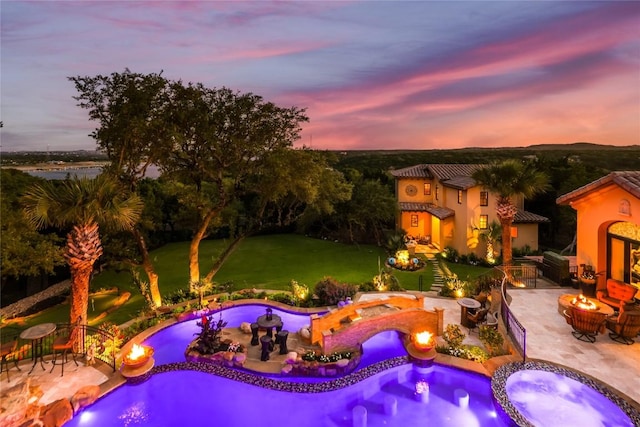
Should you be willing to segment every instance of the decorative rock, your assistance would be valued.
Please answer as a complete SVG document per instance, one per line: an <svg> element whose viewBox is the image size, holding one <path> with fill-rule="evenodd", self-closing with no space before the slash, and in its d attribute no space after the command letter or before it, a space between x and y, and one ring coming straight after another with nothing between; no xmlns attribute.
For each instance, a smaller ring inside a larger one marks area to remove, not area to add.
<svg viewBox="0 0 640 427"><path fill-rule="evenodd" d="M100 387L97 385L89 385L81 387L72 397L71 400L71 404L73 408L74 413L77 413L81 409L93 403L99 397L100 393Z"/></svg>
<svg viewBox="0 0 640 427"><path fill-rule="evenodd" d="M341 359L336 362L336 366L339 368L346 368L349 364L349 359Z"/></svg>
<svg viewBox="0 0 640 427"><path fill-rule="evenodd" d="M246 359L247 357L245 353L236 353L234 357L234 362L236 366L243 367L246 361Z"/></svg>
<svg viewBox="0 0 640 427"><path fill-rule="evenodd" d="M282 367L281 372L281 374L289 374L292 372L293 368L294 367L290 364L286 364Z"/></svg>
<svg viewBox="0 0 640 427"><path fill-rule="evenodd" d="M73 415L73 409L69 400L65 399L60 399L49 404L43 409L41 418L44 427L60 427L68 421L72 419Z"/></svg>
<svg viewBox="0 0 640 427"><path fill-rule="evenodd" d="M290 364L295 364L298 358L298 353L292 351L288 353L285 359L285 363Z"/></svg>
<svg viewBox="0 0 640 427"><path fill-rule="evenodd" d="M310 339L311 335L310 330L307 328L302 328L299 330L299 334L302 338L306 339Z"/></svg>
<svg viewBox="0 0 640 427"><path fill-rule="evenodd" d="M250 334L252 333L251 328L251 323L247 322L242 322L240 326L240 330L244 333L246 334Z"/></svg>

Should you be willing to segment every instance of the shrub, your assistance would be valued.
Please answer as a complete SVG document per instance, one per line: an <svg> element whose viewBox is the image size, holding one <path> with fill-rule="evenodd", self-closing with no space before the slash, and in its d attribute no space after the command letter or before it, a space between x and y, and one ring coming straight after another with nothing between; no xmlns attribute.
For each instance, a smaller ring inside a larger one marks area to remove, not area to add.
<svg viewBox="0 0 640 427"><path fill-rule="evenodd" d="M474 293L476 285L466 281L461 280L454 274L444 277L444 284L440 291L440 295L446 297L462 297L466 295L471 295Z"/></svg>
<svg viewBox="0 0 640 427"><path fill-rule="evenodd" d="M213 316L202 316L201 321L197 322L197 326L201 328L201 332L194 334L198 336L194 347L200 354L212 354L222 350L221 347L221 337L223 328L227 326L227 322L222 319L222 315L221 313L218 322L213 322Z"/></svg>
<svg viewBox="0 0 640 427"><path fill-rule="evenodd" d="M299 305L297 300L292 294L283 292L279 292L281 293L275 293L268 296L268 299L274 301L293 306L295 306Z"/></svg>
<svg viewBox="0 0 640 427"><path fill-rule="evenodd" d="M485 325L481 325L479 329L479 338L485 347L490 356L496 356L501 355L506 353L503 348L504 342L504 338L500 332L496 329Z"/></svg>
<svg viewBox="0 0 640 427"><path fill-rule="evenodd" d="M370 292L377 291L373 282L369 281L361 284L358 286L358 290L361 292Z"/></svg>
<svg viewBox="0 0 640 427"><path fill-rule="evenodd" d="M353 297L356 292L356 285L345 283L341 283L330 277L325 277L315 285L315 293L321 305L336 305L341 300L346 300L347 297Z"/></svg>
<svg viewBox="0 0 640 427"><path fill-rule="evenodd" d="M310 294L308 286L305 284L300 284L295 280L291 280L289 284L292 297L293 305L305 304L306 301L310 299Z"/></svg>
<svg viewBox="0 0 640 427"><path fill-rule="evenodd" d="M459 325L455 324L448 324L443 333L443 338L448 345L450 349L460 348L466 336L461 330Z"/></svg>

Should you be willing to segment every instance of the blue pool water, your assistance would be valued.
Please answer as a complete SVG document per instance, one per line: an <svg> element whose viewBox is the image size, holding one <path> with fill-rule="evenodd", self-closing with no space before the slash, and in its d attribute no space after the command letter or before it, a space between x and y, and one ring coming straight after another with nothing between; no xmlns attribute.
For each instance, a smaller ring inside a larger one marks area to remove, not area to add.
<svg viewBox="0 0 640 427"><path fill-rule="evenodd" d="M267 378L264 382L287 381L295 390L283 391L238 381L199 371L179 370L155 374L141 384L121 386L81 412L65 426L124 426L247 426L350 427L354 425L353 417L354 409L366 409L367 427L429 425L433 426L500 427L511 425L498 416L493 402L490 380L483 376L437 365L429 370L418 370L409 363L387 369L358 382L347 381L336 390L310 393L305 391L305 383L318 384L318 378L281 379ZM198 329L195 320L174 325L159 332L144 342L155 349L156 366L184 361L184 351ZM365 342L359 370L388 359L407 355L396 332L383 332ZM242 321L250 321L264 312L264 305L234 307L223 311L223 319L229 322L227 327L239 326ZM286 328L295 331L309 322L308 316L273 310L282 317ZM415 386L419 379L429 384L428 399L416 399ZM468 407L458 404L455 391L469 393ZM341 380L323 379L327 383Z"/></svg>

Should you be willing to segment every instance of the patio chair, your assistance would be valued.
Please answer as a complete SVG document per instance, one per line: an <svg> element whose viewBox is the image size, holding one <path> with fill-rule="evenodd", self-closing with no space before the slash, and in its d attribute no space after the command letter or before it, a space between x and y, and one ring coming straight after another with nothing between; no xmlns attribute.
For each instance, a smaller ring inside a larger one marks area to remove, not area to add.
<svg viewBox="0 0 640 427"><path fill-rule="evenodd" d="M604 326L607 315L601 312L593 310L585 310L579 309L573 306L569 306L564 312L568 324L572 326L573 330L572 332L573 336L579 340L586 342L595 343L597 334L605 331Z"/></svg>
<svg viewBox="0 0 640 427"><path fill-rule="evenodd" d="M640 332L640 310L621 310L619 315L607 318L606 322L606 326L610 331L609 336L612 340L629 345L634 343L634 339Z"/></svg>
<svg viewBox="0 0 640 427"><path fill-rule="evenodd" d="M50 372L52 372L56 365L61 365L61 376L64 376L64 366L68 361L68 354L71 353L74 363L79 367L76 357L75 347L80 336L80 330L79 323L75 325L70 325L62 330L62 334L55 338L52 346L53 354L52 367ZM64 330L69 334L67 335Z"/></svg>
<svg viewBox="0 0 640 427"><path fill-rule="evenodd" d="M476 329L477 325L485 322L487 317L488 309L480 309L473 313L468 313L467 316L468 324L470 325L469 329L469 333Z"/></svg>
<svg viewBox="0 0 640 427"><path fill-rule="evenodd" d="M13 360L16 369L20 371L18 364L18 360L19 360L17 352L18 346L18 341L16 336L13 340L1 345L0 348L0 374L4 367L7 373L7 381L10 381L9 372L9 359Z"/></svg>

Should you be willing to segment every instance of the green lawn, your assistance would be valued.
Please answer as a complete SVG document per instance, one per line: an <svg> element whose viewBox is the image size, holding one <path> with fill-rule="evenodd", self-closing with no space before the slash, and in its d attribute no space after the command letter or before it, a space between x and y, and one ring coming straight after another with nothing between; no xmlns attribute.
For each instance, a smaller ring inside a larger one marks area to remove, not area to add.
<svg viewBox="0 0 640 427"><path fill-rule="evenodd" d="M218 283L233 282L233 290L249 288L287 290L292 279L312 287L325 276L331 276L339 281L357 284L370 281L378 272L379 262L384 263L386 256L384 249L369 245L349 245L291 234L250 237L244 240L229 257L213 280ZM159 282L162 295L167 295L179 289L188 289L188 255L189 241L166 245L152 252L151 256L160 278ZM127 303L102 320L121 324L135 317L144 305L143 297L133 286L130 274L126 272L105 271L95 277L92 283L92 290L117 287L123 292L128 290L132 295ZM423 290L428 290L433 280L432 266L428 263L423 270L416 272L393 271L402 287L408 290L418 290L419 277L423 276ZM204 240L200 247L200 272L203 277L229 241L220 240ZM68 305L60 305L47 310L30 319L28 323L55 322L66 322L68 318ZM459 265L451 265L451 270L461 278L476 277L490 269ZM96 316L111 303L105 299L94 297L94 311L89 300L89 318ZM140 278L145 279L145 274L141 273Z"/></svg>

